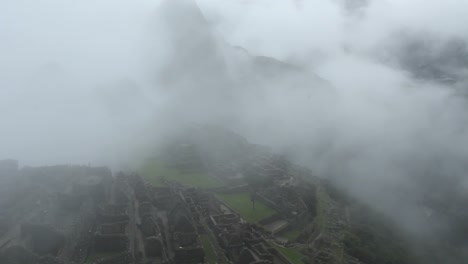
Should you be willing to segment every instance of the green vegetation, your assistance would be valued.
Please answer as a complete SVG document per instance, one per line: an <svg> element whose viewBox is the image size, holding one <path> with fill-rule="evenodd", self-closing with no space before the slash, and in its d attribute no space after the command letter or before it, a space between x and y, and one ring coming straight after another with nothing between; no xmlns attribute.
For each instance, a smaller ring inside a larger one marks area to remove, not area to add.
<svg viewBox="0 0 468 264"><path fill-rule="evenodd" d="M160 181L163 177L169 180L173 180L183 184L195 187L207 188L211 188L223 186L223 182L219 179L205 174L201 172L189 172L172 167L168 166L159 160L151 160L144 165L140 171L140 175L147 181L154 186L161 186L164 184Z"/></svg>
<svg viewBox="0 0 468 264"><path fill-rule="evenodd" d="M289 230L282 232L281 231L278 235L281 237L287 238L288 240L293 241L301 234L301 231L299 230L291 229L293 230Z"/></svg>
<svg viewBox="0 0 468 264"><path fill-rule="evenodd" d="M348 254L368 263L398 264L412 263L408 254L404 248L390 239L384 237L380 237L364 229L355 229L348 233L347 233L344 240L345 249Z"/></svg>
<svg viewBox="0 0 468 264"><path fill-rule="evenodd" d="M226 194L217 194L218 198L223 201L231 208L241 215L242 218L249 222L253 223L257 223L261 220L271 216L277 212L260 201L256 200L255 205L255 210L252 206L251 197L249 193L243 192L244 193Z"/></svg>
<svg viewBox="0 0 468 264"><path fill-rule="evenodd" d="M206 255L204 256L206 257L205 261L209 264L215 264L216 262L216 255L212 244L209 236L207 235L201 235L200 238L204 250Z"/></svg>
<svg viewBox="0 0 468 264"><path fill-rule="evenodd" d="M404 238L397 230L393 223L388 221L384 216L379 214L364 206L356 206L352 212L353 222L359 223L352 226L345 234L343 241L346 253L357 258L366 263L399 264L415 263L414 258L407 249L408 247Z"/></svg>
<svg viewBox="0 0 468 264"><path fill-rule="evenodd" d="M317 206L316 210L317 216L316 215L317 226L322 230L324 230L326 226L328 220L327 217L329 205L329 199L330 199L328 195L322 187L318 187L317 190Z"/></svg>
<svg viewBox="0 0 468 264"><path fill-rule="evenodd" d="M302 258L304 257L302 253L296 248L286 248L278 246L278 245L273 244L271 245L275 248L284 256L293 264L303 264Z"/></svg>

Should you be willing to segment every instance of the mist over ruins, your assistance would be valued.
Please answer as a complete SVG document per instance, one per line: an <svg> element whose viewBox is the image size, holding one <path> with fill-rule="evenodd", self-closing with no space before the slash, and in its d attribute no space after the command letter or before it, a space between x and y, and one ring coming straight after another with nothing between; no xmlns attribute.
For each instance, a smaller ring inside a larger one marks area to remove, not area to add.
<svg viewBox="0 0 468 264"><path fill-rule="evenodd" d="M20 1L6 0L0 4L0 37L0 129L0 264L420 264L468 264L468 149L465 141L468 135L467 101L468 67L467 2L456 0L423 0L394 1L374 0L295 1L193 0L68 0Z"/></svg>

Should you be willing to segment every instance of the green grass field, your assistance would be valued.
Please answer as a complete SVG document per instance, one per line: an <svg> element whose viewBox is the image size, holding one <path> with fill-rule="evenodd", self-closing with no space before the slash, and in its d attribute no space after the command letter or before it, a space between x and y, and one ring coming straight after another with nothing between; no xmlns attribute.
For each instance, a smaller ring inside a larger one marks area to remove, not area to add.
<svg viewBox="0 0 468 264"><path fill-rule="evenodd" d="M282 232L279 233L278 236L286 238L291 241L295 240L301 233L301 232L302 231L293 229L291 230L290 230Z"/></svg>
<svg viewBox="0 0 468 264"><path fill-rule="evenodd" d="M223 201L231 208L241 215L242 218L249 222L253 223L257 223L261 220L273 215L277 212L263 203L257 200L255 204L255 209L252 208L252 204L250 194L246 192L242 193L228 194L217 194L218 198Z"/></svg>
<svg viewBox="0 0 468 264"><path fill-rule="evenodd" d="M205 256L205 263L210 264L215 264L216 262L216 257L213 246L211 242L210 237L207 235L201 235L200 238L202 245L206 255Z"/></svg>
<svg viewBox="0 0 468 264"><path fill-rule="evenodd" d="M328 219L327 218L328 211L330 200L329 196L323 188L324 187L319 187L317 190L317 214L316 219L318 227L322 230L325 230Z"/></svg>
<svg viewBox="0 0 468 264"><path fill-rule="evenodd" d="M302 253L296 248L284 248L273 244L271 245L275 248L284 256L293 264L302 264L305 263L301 260L303 257Z"/></svg>
<svg viewBox="0 0 468 264"><path fill-rule="evenodd" d="M200 172L188 172L180 170L167 166L162 162L157 160L153 160L145 164L139 172L142 177L147 181L154 186L161 186L163 185L161 181L163 177L169 180L173 180L183 184L195 187L206 188L211 188L223 186L224 184L220 179L210 176Z"/></svg>

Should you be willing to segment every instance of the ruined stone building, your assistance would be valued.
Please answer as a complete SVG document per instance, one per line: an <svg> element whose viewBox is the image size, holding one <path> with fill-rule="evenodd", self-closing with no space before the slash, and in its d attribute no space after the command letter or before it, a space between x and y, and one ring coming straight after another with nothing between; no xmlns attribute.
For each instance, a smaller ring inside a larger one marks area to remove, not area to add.
<svg viewBox="0 0 468 264"><path fill-rule="evenodd" d="M285 264L289 263L265 238L265 229L260 234L257 226L248 224L237 214L220 201L212 191L190 187L171 181L165 180L165 187L153 187L135 173L119 173L113 174L107 168L95 168L83 166L54 166L56 167L25 168L19 169L17 177L13 178L17 183L15 192L4 192L6 202L16 199L17 203L6 203L0 205L0 230L3 234L0 238L0 263L16 264L57 263L79 264L84 263L109 264L199 264L212 262L214 257L217 263L236 264ZM260 193L265 200L270 199L285 210L303 210L294 194L286 190L279 190L280 200L275 200L278 194Z"/></svg>

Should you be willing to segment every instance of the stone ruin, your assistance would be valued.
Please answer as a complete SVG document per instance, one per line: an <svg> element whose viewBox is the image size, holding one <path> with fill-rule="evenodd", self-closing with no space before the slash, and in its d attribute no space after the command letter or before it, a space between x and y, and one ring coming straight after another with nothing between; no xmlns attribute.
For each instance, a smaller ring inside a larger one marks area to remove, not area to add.
<svg viewBox="0 0 468 264"><path fill-rule="evenodd" d="M214 206L212 202L214 197L208 193L194 188L190 188L185 190L183 194L184 201L188 205L194 219L196 223L202 218L209 216L209 212L213 209Z"/></svg>
<svg viewBox="0 0 468 264"><path fill-rule="evenodd" d="M156 258L160 260L167 259L166 247L164 242L165 238L161 229L164 228L162 223L155 213L155 207L149 202L145 201L145 202L140 203L138 210L139 218L141 222L138 225L141 232L143 236L143 241L145 253L147 258Z"/></svg>
<svg viewBox="0 0 468 264"><path fill-rule="evenodd" d="M240 218L238 214L226 213L228 214L216 215L211 215L210 217L211 225L219 231L222 229L224 229L237 224L240 222Z"/></svg>
<svg viewBox="0 0 468 264"><path fill-rule="evenodd" d="M102 201L104 197L105 189L105 187L103 183L97 178L91 178L87 181L79 182L73 184L72 189L72 193L76 195L85 195L91 197L97 201Z"/></svg>
<svg viewBox="0 0 468 264"><path fill-rule="evenodd" d="M131 253L132 252L126 251L107 258L96 261L95 264L125 264L134 263L134 259Z"/></svg>
<svg viewBox="0 0 468 264"><path fill-rule="evenodd" d="M65 236L50 226L29 223L21 224L21 236L27 241L28 247L32 249L33 252L39 255L51 255L56 256L60 248L64 245L65 241Z"/></svg>
<svg viewBox="0 0 468 264"><path fill-rule="evenodd" d="M172 242L174 254L174 262L182 264L186 264L203 263L205 255L201 243L199 236L190 215L190 213L183 203L181 203L174 208L171 212L169 218L170 224L171 222L170 230L172 234Z"/></svg>
<svg viewBox="0 0 468 264"><path fill-rule="evenodd" d="M163 232L161 232L160 228L161 224L153 217L150 215L146 215L143 219L141 224L140 229L143 235L143 240L146 257L150 258L167 259L167 247L165 241L166 237Z"/></svg>
<svg viewBox="0 0 468 264"><path fill-rule="evenodd" d="M169 210L174 194L173 194L171 189L166 187L151 187L151 196L155 207L165 210Z"/></svg>
<svg viewBox="0 0 468 264"><path fill-rule="evenodd" d="M129 176L129 182L131 187L133 188L135 197L139 202L146 202L151 201L150 193L149 192L147 186L143 180L142 178L135 174L133 174Z"/></svg>
<svg viewBox="0 0 468 264"><path fill-rule="evenodd" d="M126 227L129 222L129 217L126 211L126 205L108 205L100 207L98 216L98 220L101 224L97 228L95 234L94 250L100 252L120 252L128 250L129 244L129 239L126 233Z"/></svg>
<svg viewBox="0 0 468 264"><path fill-rule="evenodd" d="M219 215L210 215L210 227L217 236L219 245L223 248L227 256L233 263L244 264L261 264L284 263L290 263L285 259L265 241L263 237L249 224L245 223L241 223L239 216L235 214L223 214Z"/></svg>
<svg viewBox="0 0 468 264"><path fill-rule="evenodd" d="M129 216L127 210L127 206L126 204L122 204L114 205L109 204L102 206L98 207L97 214L97 220L100 222L105 223L109 223L127 221L129 220Z"/></svg>
<svg viewBox="0 0 468 264"><path fill-rule="evenodd" d="M65 193L59 193L57 194L57 198L58 204L60 209L64 211L75 211L79 210L83 201L84 200L82 195L77 195Z"/></svg>
<svg viewBox="0 0 468 264"><path fill-rule="evenodd" d="M16 258L23 264L58 263L59 259L66 263L122 264L139 263L152 263L198 264L205 262L205 239L209 239L219 261L228 260L232 263L280 264L287 263L279 258L277 254L253 227L243 222L238 214L232 213L210 192L177 184L168 183L168 187L151 187L135 174L119 174L110 180L105 170L98 170L104 175L96 175L98 171L77 167L62 166L41 169L27 168L27 177L34 179L34 186L39 184L43 190L51 186L43 195L40 191L28 198L34 203L39 196L42 203L33 205L35 219L42 219L43 225L22 223L21 230L21 239L6 243L5 249L0 247L0 257ZM23 256L36 262L30 262L17 256L17 252L24 252ZM43 218L39 217L46 208L50 216ZM42 243L44 236L48 237L46 243ZM84 175L75 179L74 174ZM64 172L68 172L67 176L61 177ZM25 244L24 248L14 246ZM63 217L63 224L61 219L53 216ZM58 229L50 228L51 224ZM48 254L53 257L44 258ZM22 214L27 214L26 208Z"/></svg>
<svg viewBox="0 0 468 264"><path fill-rule="evenodd" d="M129 239L125 233L109 233L111 234L98 232L95 235L94 250L100 252L120 252L128 250L129 243Z"/></svg>
<svg viewBox="0 0 468 264"><path fill-rule="evenodd" d="M176 263L186 264L199 263L203 263L204 259L204 251L202 247L201 248L201 243L197 234L195 233L173 233L174 259Z"/></svg>
<svg viewBox="0 0 468 264"><path fill-rule="evenodd" d="M8 248L0 254L0 263L5 264L64 264L64 262L60 260L55 257L49 256L40 256L21 246L12 246Z"/></svg>
<svg viewBox="0 0 468 264"><path fill-rule="evenodd" d="M97 233L104 234L121 234L125 233L126 226L128 225L128 221L121 221L123 222L119 222L109 223L103 224L98 227Z"/></svg>
<svg viewBox="0 0 468 264"><path fill-rule="evenodd" d="M7 201L6 206L0 205L0 263L42 264L40 263L83 263L90 260L93 255L106 252L112 253L112 259L106 263L117 263L128 264L134 262L133 249L129 247L134 239L127 234L131 218L128 212L129 204L135 200L124 187L129 186L127 177L114 179L108 169L83 166L67 166L29 167L18 170L18 177L2 179L6 182L13 182L14 191L1 192L3 201Z"/></svg>
<svg viewBox="0 0 468 264"><path fill-rule="evenodd" d="M146 214L142 216L141 222L140 229L144 236L147 237L152 237L159 236L162 234L161 233L160 229L156 220L153 216L149 214Z"/></svg>
<svg viewBox="0 0 468 264"><path fill-rule="evenodd" d="M290 262L268 243L253 225L243 222L238 214L227 212L223 209L223 205L211 195L202 190L192 188L174 187L180 189L177 195L179 202L174 206L169 215L172 223L177 223L170 229L173 235L174 245L182 245L195 248L199 245L199 234L206 234L209 238L212 234L219 254L225 255L230 263L239 264L290 264ZM180 258L173 258L177 261L187 261ZM205 225L207 229L197 227ZM192 251L193 256L197 256ZM176 247L174 252L177 253Z"/></svg>
<svg viewBox="0 0 468 264"><path fill-rule="evenodd" d="M154 257L162 257L164 253L164 246L161 240L161 236L150 236L145 239L145 248L146 256L153 258Z"/></svg>

